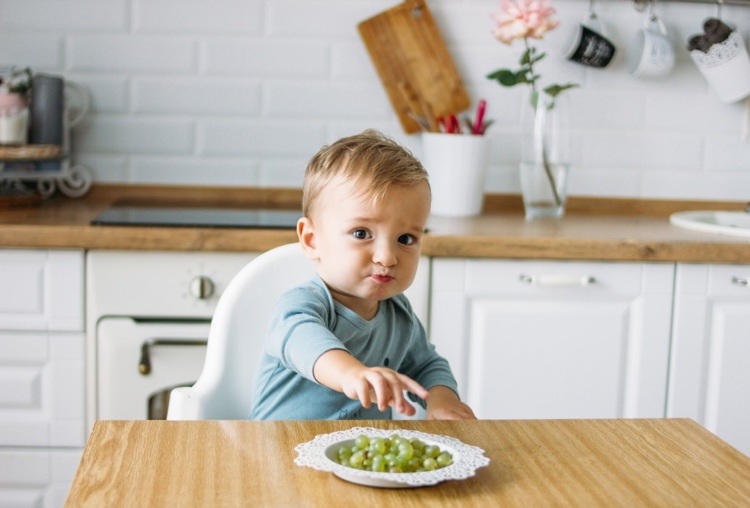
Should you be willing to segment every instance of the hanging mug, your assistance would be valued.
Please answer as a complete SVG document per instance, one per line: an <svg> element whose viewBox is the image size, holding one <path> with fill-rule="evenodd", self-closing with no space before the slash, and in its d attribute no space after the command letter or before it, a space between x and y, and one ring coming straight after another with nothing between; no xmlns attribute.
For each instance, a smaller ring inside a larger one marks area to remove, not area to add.
<svg viewBox="0 0 750 508"><path fill-rule="evenodd" d="M563 45L565 57L574 62L594 68L604 68L611 62L615 53L615 46L607 37L605 28L594 12L590 12L585 20L572 29L565 44Z"/></svg>
<svg viewBox="0 0 750 508"><path fill-rule="evenodd" d="M651 14L647 19L642 29L638 31L629 49L628 56L628 72L635 77L644 77L649 78L665 76L671 72L675 63L675 53L665 25L657 15Z"/></svg>
<svg viewBox="0 0 750 508"><path fill-rule="evenodd" d="M750 94L750 59L742 37L735 29L721 42L711 44L706 51L699 49L690 50L690 56L703 76L722 102L728 103L738 101Z"/></svg>

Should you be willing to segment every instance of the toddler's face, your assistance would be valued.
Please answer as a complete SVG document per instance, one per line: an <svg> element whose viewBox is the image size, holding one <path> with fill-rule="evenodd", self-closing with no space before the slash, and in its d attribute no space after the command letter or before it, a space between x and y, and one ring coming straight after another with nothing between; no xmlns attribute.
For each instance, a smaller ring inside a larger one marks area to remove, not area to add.
<svg viewBox="0 0 750 508"><path fill-rule="evenodd" d="M361 195L358 188L349 181L337 179L326 186L318 197L315 211L312 217L302 219L298 231L309 257L315 260L318 273L330 289L333 298L368 320L375 316L379 302L402 292L410 286L416 274L426 222L429 214L430 196L428 185L424 183L413 186L394 186L382 200L376 203Z"/></svg>

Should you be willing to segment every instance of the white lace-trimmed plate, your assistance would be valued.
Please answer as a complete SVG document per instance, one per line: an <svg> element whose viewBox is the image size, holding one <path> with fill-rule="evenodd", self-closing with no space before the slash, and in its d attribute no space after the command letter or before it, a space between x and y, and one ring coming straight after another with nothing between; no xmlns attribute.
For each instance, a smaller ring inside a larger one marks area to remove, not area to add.
<svg viewBox="0 0 750 508"><path fill-rule="evenodd" d="M310 467L317 470L331 472L338 477L350 482L368 486L396 488L407 488L434 485L443 481L464 479L474 476L477 469L488 465L490 461L484 454L484 450L475 446L464 444L456 438L404 429L381 429L361 427L355 427L350 429L316 436L312 441L299 444L295 448L298 454L294 461L297 465ZM408 473L371 472L340 465L336 460L339 447L343 445L352 445L356 437L363 435L370 437L388 437L396 434L408 439L417 438L427 444L438 445L442 450L451 453L454 462L449 466L432 471Z"/></svg>

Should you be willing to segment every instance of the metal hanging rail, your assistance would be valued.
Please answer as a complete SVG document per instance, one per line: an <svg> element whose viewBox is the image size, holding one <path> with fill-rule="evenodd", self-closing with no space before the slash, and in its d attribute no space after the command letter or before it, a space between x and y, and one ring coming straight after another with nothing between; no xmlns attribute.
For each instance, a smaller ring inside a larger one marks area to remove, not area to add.
<svg viewBox="0 0 750 508"><path fill-rule="evenodd" d="M675 2L688 3L692 3L711 4L715 5L720 8L723 5L730 5L750 7L750 0L661 0L664 1ZM633 4L638 8L640 6L645 6L648 2L648 0L632 0Z"/></svg>

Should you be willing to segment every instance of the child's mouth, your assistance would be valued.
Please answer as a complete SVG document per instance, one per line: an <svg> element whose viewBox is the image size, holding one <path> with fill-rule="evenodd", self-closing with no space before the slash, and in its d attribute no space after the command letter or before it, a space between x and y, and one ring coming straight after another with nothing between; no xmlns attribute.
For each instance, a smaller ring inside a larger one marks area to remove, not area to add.
<svg viewBox="0 0 750 508"><path fill-rule="evenodd" d="M389 275L372 274L372 279L379 283L385 283L389 282L393 280L393 277Z"/></svg>

